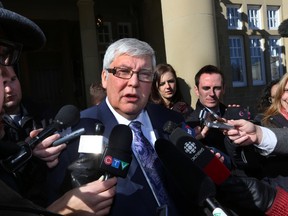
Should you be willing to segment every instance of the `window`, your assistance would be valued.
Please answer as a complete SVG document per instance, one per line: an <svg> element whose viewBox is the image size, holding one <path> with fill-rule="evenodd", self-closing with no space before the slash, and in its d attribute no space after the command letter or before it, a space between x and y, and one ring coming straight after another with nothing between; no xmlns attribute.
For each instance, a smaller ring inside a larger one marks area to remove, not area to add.
<svg viewBox="0 0 288 216"><path fill-rule="evenodd" d="M99 28L98 29L98 35L99 43L102 44L107 44L111 43L112 39L111 25L112 24L108 22L104 22L103 24L104 25Z"/></svg>
<svg viewBox="0 0 288 216"><path fill-rule="evenodd" d="M241 16L240 5L227 5L227 17L228 25L228 29L242 29L242 21Z"/></svg>
<svg viewBox="0 0 288 216"><path fill-rule="evenodd" d="M129 23L118 23L118 37L119 39L122 38L132 37L131 28L131 24Z"/></svg>
<svg viewBox="0 0 288 216"><path fill-rule="evenodd" d="M281 41L280 37L276 37L276 36L274 37L270 37L269 40L270 59L271 77L272 81L273 80L280 78L283 74L283 69L281 55Z"/></svg>
<svg viewBox="0 0 288 216"><path fill-rule="evenodd" d="M251 37L249 38L250 48L251 67L252 75L253 85L261 85L265 84L266 79L265 78L264 56L263 51L264 53L264 50L263 43L261 43L261 39L262 38L254 36L256 37Z"/></svg>
<svg viewBox="0 0 288 216"><path fill-rule="evenodd" d="M246 75L245 62L244 55L243 38L239 36L229 36L230 59L231 70L233 81L233 87L247 86Z"/></svg>
<svg viewBox="0 0 288 216"><path fill-rule="evenodd" d="M248 6L248 23L249 29L261 29L261 19L260 6Z"/></svg>
<svg viewBox="0 0 288 216"><path fill-rule="evenodd" d="M279 7L273 6L267 6L267 17L268 29L271 30L277 30L280 23L279 11Z"/></svg>

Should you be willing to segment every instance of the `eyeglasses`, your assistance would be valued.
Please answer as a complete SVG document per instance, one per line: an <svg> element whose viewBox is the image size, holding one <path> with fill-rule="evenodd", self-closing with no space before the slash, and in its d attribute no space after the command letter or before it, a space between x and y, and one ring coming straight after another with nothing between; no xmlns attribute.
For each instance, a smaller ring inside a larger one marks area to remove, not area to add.
<svg viewBox="0 0 288 216"><path fill-rule="evenodd" d="M0 64L4 66L8 66L13 65L17 62L20 56L22 49L22 44L14 43L6 40L0 39Z"/></svg>
<svg viewBox="0 0 288 216"><path fill-rule="evenodd" d="M122 79L130 79L133 75L135 73L140 81L147 82L152 82L153 80L154 74L152 71L143 69L144 70L137 71L139 72L134 71L130 68L119 67L115 67L113 68L107 68L106 70L110 73L111 73L115 76Z"/></svg>

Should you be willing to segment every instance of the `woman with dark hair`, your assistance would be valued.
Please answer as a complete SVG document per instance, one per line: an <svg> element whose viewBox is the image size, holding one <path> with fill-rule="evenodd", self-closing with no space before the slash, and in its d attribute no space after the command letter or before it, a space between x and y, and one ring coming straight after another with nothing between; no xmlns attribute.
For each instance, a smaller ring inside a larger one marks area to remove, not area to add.
<svg viewBox="0 0 288 216"><path fill-rule="evenodd" d="M150 101L157 104L160 104L170 109L174 110L183 114L184 118L187 118L190 113L194 111L193 110L190 105L185 102L183 98L179 88L178 87L178 81L177 77L176 72L173 67L169 64L157 64L152 85L152 89L150 97Z"/></svg>

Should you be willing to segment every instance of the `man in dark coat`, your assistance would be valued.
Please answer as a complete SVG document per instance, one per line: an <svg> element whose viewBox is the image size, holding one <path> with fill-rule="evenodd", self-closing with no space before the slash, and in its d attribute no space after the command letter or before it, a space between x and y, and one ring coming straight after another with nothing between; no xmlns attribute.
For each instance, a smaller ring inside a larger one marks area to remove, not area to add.
<svg viewBox="0 0 288 216"><path fill-rule="evenodd" d="M226 106L221 102L225 89L224 74L215 66L211 65L207 65L202 67L195 76L195 84L194 88L195 92L198 97L198 101L197 101L195 109L189 117L190 117L186 122L192 127L201 126L201 123L199 117L200 112L206 107L215 113L220 117L223 117L225 112ZM201 139L200 141L207 146L214 147L223 152L227 154L224 144L224 136L222 132L218 129L210 128L205 138Z"/></svg>
<svg viewBox="0 0 288 216"><path fill-rule="evenodd" d="M107 92L107 98L99 105L87 109L81 112L81 119L79 124L76 128L84 127L87 133L91 134L95 133L95 123L101 121L105 128L103 136L109 138L112 130L116 125L121 124L128 125L133 121L138 121L142 124L141 128L145 136L153 147L157 138L168 138L163 129L164 124L169 120L178 123L184 121L183 117L178 113L158 105L148 103L154 73L155 63L155 54L153 49L145 42L130 38L125 38L115 42L109 46L105 54L102 75L102 83ZM137 160L134 153L127 177L125 178L118 178L116 195L109 215L151 215L149 216L163 214L168 211L168 215L192 215L193 211L200 215L202 215L195 210L197 202L193 202L193 194L191 194L191 200L184 200L181 193L166 173L163 184L168 196L168 201L162 204L159 200L158 195L145 171L143 170L141 161ZM62 172L74 161L78 158L78 141L68 145L66 150L60 155L59 165L51 171L48 181L50 184L48 188L52 199L56 199L61 193L61 186L67 184L64 180L67 173ZM121 136L118 141L121 142ZM173 160L173 154L170 159Z"/></svg>

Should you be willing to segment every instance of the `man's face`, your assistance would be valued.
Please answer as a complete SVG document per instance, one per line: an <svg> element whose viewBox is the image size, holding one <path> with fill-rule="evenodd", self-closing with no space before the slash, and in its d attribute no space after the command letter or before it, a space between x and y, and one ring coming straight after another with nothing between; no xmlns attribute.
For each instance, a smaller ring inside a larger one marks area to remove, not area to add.
<svg viewBox="0 0 288 216"><path fill-rule="evenodd" d="M22 95L21 86L19 81L12 66L4 66L0 67L3 68L3 73L2 71L3 76L4 90L5 95L4 102L4 108L7 113L9 113L9 111L14 109L19 106L20 102L21 104Z"/></svg>
<svg viewBox="0 0 288 216"><path fill-rule="evenodd" d="M134 73L130 79L122 79L117 77L110 73L107 78L106 71L102 71L102 85L106 90L108 99L113 108L121 115L126 118L131 120L137 117L142 110L146 105L148 101L151 89L152 82L143 82L138 80L137 74ZM133 71L139 71L143 69L150 70L152 71L152 64L151 57L148 56L134 57L127 55L122 55L115 58L115 60L111 63L110 68L119 67L123 67L132 68Z"/></svg>
<svg viewBox="0 0 288 216"><path fill-rule="evenodd" d="M194 87L196 95L198 96L200 103L209 108L215 108L219 105L219 101L222 97L224 93L224 88L222 79L220 75L218 74L209 74L205 73L200 76L198 89L197 86Z"/></svg>

